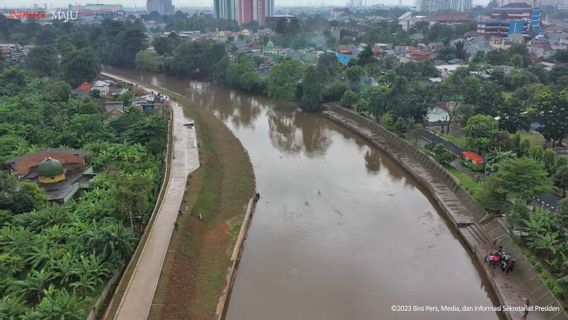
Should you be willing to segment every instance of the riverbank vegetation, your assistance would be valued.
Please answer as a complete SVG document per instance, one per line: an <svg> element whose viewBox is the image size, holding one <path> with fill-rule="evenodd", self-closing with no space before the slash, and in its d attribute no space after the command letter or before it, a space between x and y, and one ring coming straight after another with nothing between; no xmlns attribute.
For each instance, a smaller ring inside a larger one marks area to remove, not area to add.
<svg viewBox="0 0 568 320"><path fill-rule="evenodd" d="M9 158L48 148L60 147L81 149L87 153L87 160L97 174L88 190L79 197L62 204L47 202L42 190L34 183L21 180L5 171L0 171L0 297L0 319L85 319L106 282L127 262L151 213L162 177L163 157L167 125L164 118L155 116L148 117L133 110L121 118L112 119L104 115L103 109L88 98L82 98L72 93L70 85L59 77L64 77L73 83L78 75L61 70L42 71L33 63L29 68L19 67L6 69L0 75L0 157L2 163Z"/></svg>

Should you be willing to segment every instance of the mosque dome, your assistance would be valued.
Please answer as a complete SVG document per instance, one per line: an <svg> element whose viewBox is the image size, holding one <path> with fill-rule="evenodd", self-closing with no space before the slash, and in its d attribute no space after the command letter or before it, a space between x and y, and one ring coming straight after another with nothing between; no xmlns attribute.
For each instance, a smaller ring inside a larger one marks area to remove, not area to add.
<svg viewBox="0 0 568 320"><path fill-rule="evenodd" d="M59 182L65 179L65 170L62 164L56 159L49 157L41 162L38 168L39 179L41 183L54 183Z"/></svg>

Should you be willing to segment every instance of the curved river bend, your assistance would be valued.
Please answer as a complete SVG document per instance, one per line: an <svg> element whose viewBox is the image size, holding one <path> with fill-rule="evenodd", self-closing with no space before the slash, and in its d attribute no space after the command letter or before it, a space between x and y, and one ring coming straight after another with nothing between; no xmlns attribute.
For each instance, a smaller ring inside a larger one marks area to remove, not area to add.
<svg viewBox="0 0 568 320"><path fill-rule="evenodd" d="M136 80L164 87L185 95L198 106L209 109L231 129L248 151L254 166L258 190L261 196L248 236L226 318L230 320L290 320L294 319L329 320L408 319L499 319L495 313L487 312L426 312L412 313L391 311L391 305L455 305L459 306L492 305L490 295L471 258L424 192L410 176L390 158L358 136L318 115L300 113L292 106L222 88L209 83L194 82L135 71L108 69L113 73Z"/></svg>

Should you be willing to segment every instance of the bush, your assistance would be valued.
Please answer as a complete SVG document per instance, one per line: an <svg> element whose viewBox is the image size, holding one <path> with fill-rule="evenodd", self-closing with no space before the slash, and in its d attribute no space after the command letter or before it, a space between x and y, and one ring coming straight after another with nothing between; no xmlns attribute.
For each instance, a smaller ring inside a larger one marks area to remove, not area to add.
<svg viewBox="0 0 568 320"><path fill-rule="evenodd" d="M456 156L445 148L442 144L432 143L425 145L427 152L432 155L435 160L444 165L448 165L457 158L456 157Z"/></svg>
<svg viewBox="0 0 568 320"><path fill-rule="evenodd" d="M356 93L349 89L345 91L341 99L341 105L344 107L349 108L357 106L359 101L359 97Z"/></svg>

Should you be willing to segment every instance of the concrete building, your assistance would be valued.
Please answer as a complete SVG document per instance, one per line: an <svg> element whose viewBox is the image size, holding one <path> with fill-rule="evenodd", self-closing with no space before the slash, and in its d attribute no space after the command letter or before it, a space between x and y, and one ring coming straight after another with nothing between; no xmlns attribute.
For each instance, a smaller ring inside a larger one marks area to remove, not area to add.
<svg viewBox="0 0 568 320"><path fill-rule="evenodd" d="M469 10L472 6L472 0L416 0L416 11L421 12L435 12L447 10L462 12Z"/></svg>
<svg viewBox="0 0 568 320"><path fill-rule="evenodd" d="M401 26L404 31L408 31L414 24L413 13L409 11L410 12L406 12L399 17L398 18L398 24L401 25Z"/></svg>
<svg viewBox="0 0 568 320"><path fill-rule="evenodd" d="M472 6L472 0L448 0L447 3L447 9L450 10L454 11L463 12L470 10Z"/></svg>
<svg viewBox="0 0 568 320"><path fill-rule="evenodd" d="M0 44L0 53L2 56L2 60L5 65L11 65L19 63L24 61L26 57L30 50L34 47L33 45L23 46L16 44L7 43L5 44Z"/></svg>
<svg viewBox="0 0 568 320"><path fill-rule="evenodd" d="M216 18L228 20L232 20L236 21L238 18L237 12L238 4L238 0L214 0L214 9Z"/></svg>
<svg viewBox="0 0 568 320"><path fill-rule="evenodd" d="M435 12L439 11L443 9L443 0L417 0L416 3L416 11L419 12Z"/></svg>
<svg viewBox="0 0 568 320"><path fill-rule="evenodd" d="M538 7L533 8L529 3L510 3L494 9L491 16L482 16L478 19L477 28L477 33L487 36L510 37L514 35L520 35L535 36L542 33L542 9Z"/></svg>
<svg viewBox="0 0 568 320"><path fill-rule="evenodd" d="M435 15L429 19L431 25L438 23L438 24L453 25L465 23L471 21L471 20L466 14L459 12L440 12Z"/></svg>
<svg viewBox="0 0 568 320"><path fill-rule="evenodd" d="M100 20L109 19L115 19L120 18L126 16L122 5L118 4L87 4L85 5L69 5L69 11L77 11L78 16L81 20L90 19Z"/></svg>
<svg viewBox="0 0 568 320"><path fill-rule="evenodd" d="M157 12L161 15L167 15L172 14L175 12L175 8L172 4L172 0L147 0L146 4L146 8L147 14L149 14L153 12Z"/></svg>
<svg viewBox="0 0 568 320"><path fill-rule="evenodd" d="M85 160L86 154L82 150L68 149L46 149L40 151L9 159L5 163L12 173L22 179L37 183L45 192L47 199L51 201L65 202L71 199L79 190L88 188L91 181L94 175L92 168L88 167Z"/></svg>
<svg viewBox="0 0 568 320"><path fill-rule="evenodd" d="M256 21L262 25L266 23L266 17L273 15L274 5L274 0L215 0L214 2L215 16L218 18L237 21L240 25L247 24L253 21Z"/></svg>

